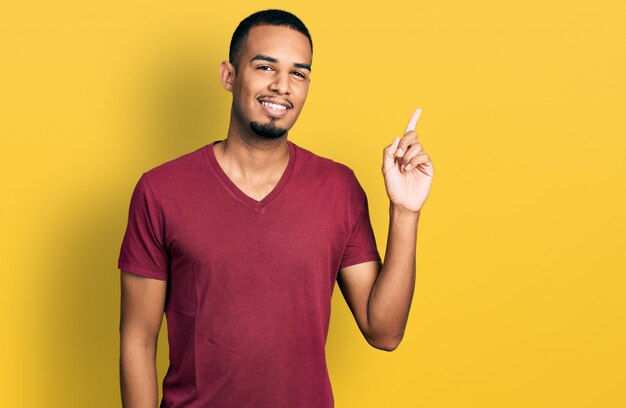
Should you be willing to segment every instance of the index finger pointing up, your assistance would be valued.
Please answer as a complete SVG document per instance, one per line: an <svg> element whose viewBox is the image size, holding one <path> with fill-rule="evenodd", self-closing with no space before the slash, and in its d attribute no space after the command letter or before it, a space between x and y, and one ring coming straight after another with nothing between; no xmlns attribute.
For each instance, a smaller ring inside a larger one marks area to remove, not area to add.
<svg viewBox="0 0 626 408"><path fill-rule="evenodd" d="M419 118L421 113L421 108L417 108L411 117L406 128L405 133L409 132L410 131L414 131Z"/></svg>

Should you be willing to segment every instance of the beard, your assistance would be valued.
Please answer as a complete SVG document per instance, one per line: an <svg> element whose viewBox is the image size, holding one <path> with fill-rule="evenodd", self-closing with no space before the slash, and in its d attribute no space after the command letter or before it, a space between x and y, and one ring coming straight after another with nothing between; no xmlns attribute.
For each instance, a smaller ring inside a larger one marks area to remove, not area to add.
<svg viewBox="0 0 626 408"><path fill-rule="evenodd" d="M270 139L276 139L281 137L286 134L288 129L283 128L276 126L274 120L269 123L250 122L250 126L253 132L258 135L265 138Z"/></svg>

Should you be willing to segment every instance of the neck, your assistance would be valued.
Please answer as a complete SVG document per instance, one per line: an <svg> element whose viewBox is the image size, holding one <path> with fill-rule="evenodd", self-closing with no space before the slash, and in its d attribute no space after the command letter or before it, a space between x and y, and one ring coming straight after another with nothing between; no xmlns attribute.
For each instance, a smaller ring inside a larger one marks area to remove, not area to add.
<svg viewBox="0 0 626 408"><path fill-rule="evenodd" d="M247 180L253 183L270 179L280 175L287 165L289 158L289 148L286 134L282 137L275 139L267 139L257 135L250 129L241 129L231 121L227 138L214 146L216 157L223 168L229 175Z"/></svg>

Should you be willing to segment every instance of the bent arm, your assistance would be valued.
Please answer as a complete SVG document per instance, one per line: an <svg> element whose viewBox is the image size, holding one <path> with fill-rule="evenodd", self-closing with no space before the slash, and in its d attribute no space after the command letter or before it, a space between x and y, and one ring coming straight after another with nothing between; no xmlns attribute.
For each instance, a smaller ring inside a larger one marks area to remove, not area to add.
<svg viewBox="0 0 626 408"><path fill-rule="evenodd" d="M385 259L382 268L379 262L366 262L341 269L338 278L338 284L348 304L363 335L371 345L381 350L392 351L398 346L404 334L415 286L416 258L416 241L419 213L404 211L391 204L389 228Z"/></svg>
<svg viewBox="0 0 626 408"><path fill-rule="evenodd" d="M158 404L158 392L156 368L156 350L158 335L162 322L165 300L167 281L148 278L122 270L121 275L120 349L120 381L122 402L123 408L155 408Z"/></svg>

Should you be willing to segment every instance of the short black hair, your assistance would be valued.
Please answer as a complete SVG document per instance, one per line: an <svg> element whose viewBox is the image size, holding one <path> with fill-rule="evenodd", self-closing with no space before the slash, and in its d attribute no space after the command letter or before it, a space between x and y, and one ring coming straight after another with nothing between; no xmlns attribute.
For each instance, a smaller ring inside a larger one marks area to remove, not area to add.
<svg viewBox="0 0 626 408"><path fill-rule="evenodd" d="M234 32L230 42L229 55L229 60L237 69L238 60L240 56L242 47L245 43L250 29L256 26L270 25L271 26L282 26L290 28L301 33L306 36L309 41L312 53L313 46L311 37L307 28L301 20L293 14L284 10L274 9L269 9L256 12L242 20Z"/></svg>

